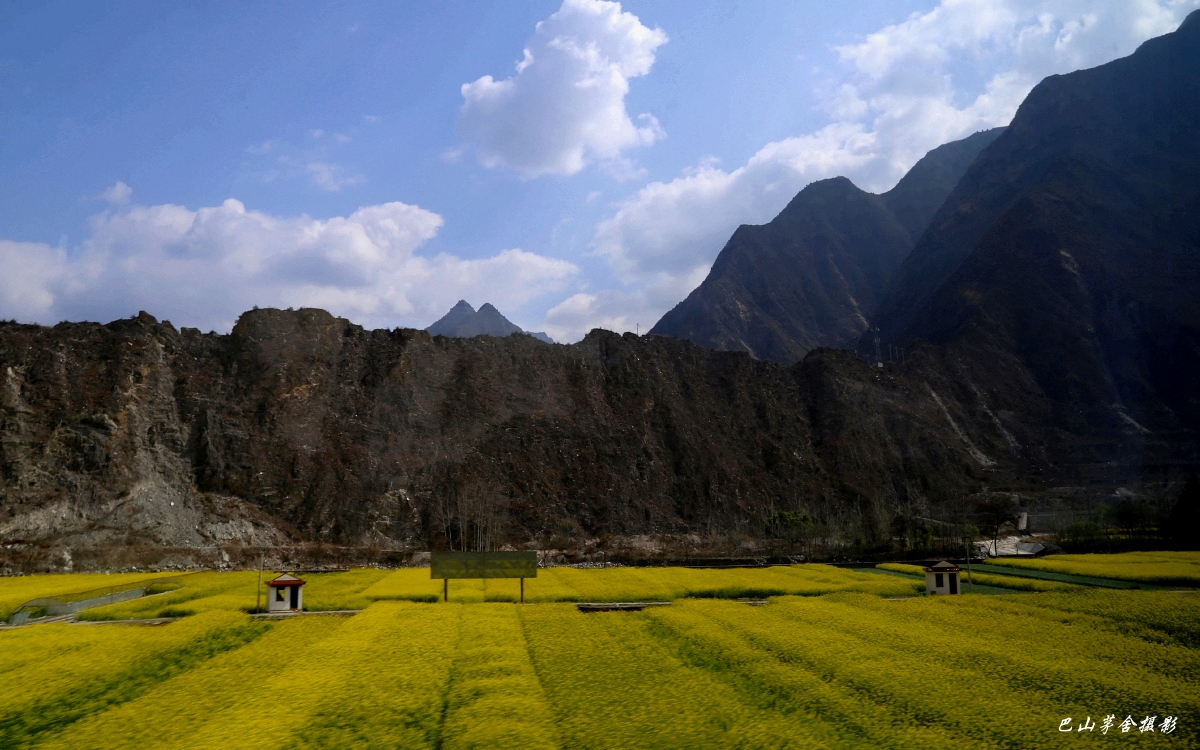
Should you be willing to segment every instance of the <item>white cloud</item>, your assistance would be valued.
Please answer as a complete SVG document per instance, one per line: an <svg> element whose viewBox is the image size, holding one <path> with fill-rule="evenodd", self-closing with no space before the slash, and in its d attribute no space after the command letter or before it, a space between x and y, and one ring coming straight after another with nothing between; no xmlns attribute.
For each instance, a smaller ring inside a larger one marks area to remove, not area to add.
<svg viewBox="0 0 1200 750"><path fill-rule="evenodd" d="M986 128L1007 124L1030 89L1045 76L1094 66L1131 53L1143 40L1172 31L1200 0L1132 0L1101 4L1086 0L944 0L937 8L871 34L860 42L836 48L843 72L819 93L819 107L832 121L818 131L766 144L743 165L726 172L708 159L671 181L650 183L622 202L595 228L594 249L610 264L625 287L618 292L577 295L550 312L578 331L626 319L615 306L626 302L653 322L699 284L724 243L739 224L769 222L806 183L844 174L864 189L879 192L890 188L927 150ZM649 290L679 289L676 297L652 294Z"/></svg>
<svg viewBox="0 0 1200 750"><path fill-rule="evenodd" d="M428 259L414 252L440 229L443 218L427 210L397 202L361 208L348 216L319 220L304 216L281 217L246 209L242 203L231 198L219 206L191 210L178 205L134 206L92 217L89 238L70 252L41 243L0 242L0 317L51 323L61 320L109 320L145 310L179 324L228 331L238 314L253 306L318 306L367 326L428 325L460 298L487 299L510 310L546 293L559 290L579 272L573 264L516 249L505 250L492 257L468 260L444 253Z"/></svg>
<svg viewBox="0 0 1200 750"><path fill-rule="evenodd" d="M627 284L663 273L694 278L696 269L710 267L715 255L734 228L741 223L762 223L769 220L806 182L855 170L874 157L877 138L858 124L842 123L831 125L811 135L795 137L766 145L743 166L728 173L708 161L669 183L653 182L620 204L616 212L598 224L595 236L595 251L606 258Z"/></svg>
<svg viewBox="0 0 1200 750"><path fill-rule="evenodd" d="M132 188L122 181L117 181L116 183L105 190L100 194L99 198L115 206L124 205L130 202L132 194Z"/></svg>
<svg viewBox="0 0 1200 750"><path fill-rule="evenodd" d="M676 276L661 273L656 280L629 290L613 289L577 293L550 309L546 315L544 328L551 337L560 342L571 342L579 340L595 327L620 332L629 331L646 333L657 321L664 311L672 307L704 279L709 269L706 265L693 269L692 273Z"/></svg>
<svg viewBox="0 0 1200 750"><path fill-rule="evenodd" d="M306 164L305 168L312 184L321 189L330 192L338 192L343 188L363 183L366 178L362 175L347 175L344 167L334 163L319 161L311 161Z"/></svg>
<svg viewBox="0 0 1200 750"><path fill-rule="evenodd" d="M497 82L489 74L462 86L463 102L457 132L475 148L479 160L487 167L508 166L527 176L576 174L593 161L611 165L610 171L623 178L638 172L620 157L630 147L649 145L665 136L654 116L644 113L636 126L626 111L624 100L631 78L647 74L654 61L656 48L668 41L665 32L644 26L635 15L622 11L619 3L596 0L565 0L559 10L538 25L513 76Z"/></svg>
<svg viewBox="0 0 1200 750"><path fill-rule="evenodd" d="M61 269L65 263L65 253L60 249L39 243L17 242L0 240L0 318L15 318L23 320L46 320L45 315L53 309L55 298L48 288L61 276Z"/></svg>

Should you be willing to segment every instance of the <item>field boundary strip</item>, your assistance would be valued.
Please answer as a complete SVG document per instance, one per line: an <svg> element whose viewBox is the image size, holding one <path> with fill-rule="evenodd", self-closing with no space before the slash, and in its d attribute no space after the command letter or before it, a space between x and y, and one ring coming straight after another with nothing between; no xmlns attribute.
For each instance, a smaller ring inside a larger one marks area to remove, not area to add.
<svg viewBox="0 0 1200 750"><path fill-rule="evenodd" d="M1092 587L1127 590L1141 587L1146 589L1147 585L1129 581L1038 570L1034 569L1002 566L983 563L972 566L982 572L990 574L1005 575L1018 578L1026 578L1046 580Z"/></svg>

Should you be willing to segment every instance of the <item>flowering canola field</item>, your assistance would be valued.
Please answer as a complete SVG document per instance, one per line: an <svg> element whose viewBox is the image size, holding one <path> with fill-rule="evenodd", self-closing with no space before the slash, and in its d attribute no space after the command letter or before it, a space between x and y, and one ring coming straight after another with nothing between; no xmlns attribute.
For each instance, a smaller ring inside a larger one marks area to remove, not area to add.
<svg viewBox="0 0 1200 750"><path fill-rule="evenodd" d="M526 603L560 602L663 601L684 598L757 598L786 595L819 595L843 590L888 596L911 596L924 591L924 584L821 565L798 565L755 569L616 568L596 569L550 568L538 570L538 578L525 580ZM210 611L233 610L252 611L258 600L258 571L192 573L183 578L184 587L168 593L87 610L79 614L81 620L118 620L184 616ZM428 568L406 568L395 570L357 569L342 573L305 574L304 609L318 611L363 609L378 601L438 602L442 597L442 580L431 580ZM520 582L509 579L450 581L450 601L460 603L517 602ZM278 573L267 570L262 580L273 578Z"/></svg>
<svg viewBox="0 0 1200 750"><path fill-rule="evenodd" d="M525 580L525 599L527 603L572 602L664 601L686 598L758 598L787 595L817 595L847 590L889 596L910 596L924 591L924 585L822 565L811 564L750 569L628 568L579 569L563 567L539 569L537 578ZM367 600L392 599L422 601L441 600L442 581L429 579L428 569L410 568L397 570L383 577L360 593ZM519 582L511 579L479 579L450 581L450 600L464 603L492 601L516 602L519 596Z"/></svg>
<svg viewBox="0 0 1200 750"><path fill-rule="evenodd" d="M976 584L984 586L1013 589L1023 591L1052 591L1073 590L1078 587L1072 584L1003 575L998 575L969 571L964 571L960 576L961 584L964 592L970 591L969 586ZM875 566L880 569L920 576L924 579L925 575L925 570L923 566L912 565L900 563L883 563Z"/></svg>
<svg viewBox="0 0 1200 750"><path fill-rule="evenodd" d="M1017 558L1000 558L988 560L990 564L1009 567L1121 580L1148 584L1170 586L1200 586L1200 552L1130 552L1115 554L1091 554L1055 555L1050 557L1029 559Z"/></svg>
<svg viewBox="0 0 1200 750"><path fill-rule="evenodd" d="M330 610L363 601L356 616L312 615L282 620L254 620L239 609L256 584L257 574L199 574L198 596L168 605L197 612L167 625L47 624L0 631L0 747L9 748L847 748L1078 747L1082 742L1180 748L1200 746L1200 593L1090 589L983 596L894 598L876 583L912 588L904 579L827 568L771 571L562 570L538 580L544 602L523 606L482 600L503 595L500 588L455 581L450 604L397 600L424 593L407 571L308 576ZM633 612L585 613L553 597L599 597L606 592L675 599L671 605ZM790 585L810 595L775 597L760 607L712 596L724 586L767 589ZM680 590L710 594L707 598L679 597Z"/></svg>
<svg viewBox="0 0 1200 750"><path fill-rule="evenodd" d="M6 620L14 610L30 600L74 595L99 589L127 586L134 588L141 583L151 581L156 578L172 577L176 574L143 572L110 574L96 573L77 573L6 577L0 577L0 621Z"/></svg>

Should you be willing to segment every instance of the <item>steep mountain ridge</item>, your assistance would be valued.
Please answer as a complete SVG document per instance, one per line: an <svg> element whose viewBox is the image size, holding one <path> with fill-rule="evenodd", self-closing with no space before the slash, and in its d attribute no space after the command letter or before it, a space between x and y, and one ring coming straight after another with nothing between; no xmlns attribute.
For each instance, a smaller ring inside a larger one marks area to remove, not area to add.
<svg viewBox="0 0 1200 750"><path fill-rule="evenodd" d="M979 151L998 136L999 128L936 148L923 157L893 189L881 195L866 193L841 176L807 185L768 225L739 227L718 256L706 280L653 327L651 333L690 340L712 349L746 351L756 358L787 363L797 361L814 347L847 345L867 328L868 319L895 272L932 216Z"/></svg>
<svg viewBox="0 0 1200 750"><path fill-rule="evenodd" d="M1177 32L1145 42L1132 56L1092 69L1046 79L1026 98L1009 129L977 158L898 273L893 287L874 320L884 340L903 347L918 339L975 350L974 369L981 371L1003 358L1027 371L1053 408L1052 423L1075 435L1088 435L1110 462L1140 467L1151 435L1171 436L1194 454L1200 417L1200 241L1200 13L1193 13Z"/></svg>
<svg viewBox="0 0 1200 750"><path fill-rule="evenodd" d="M924 236L901 265L873 320L885 338L902 340L902 332L927 301L975 249L983 236L1022 195L1036 188L1051 169L1067 160L1106 166L1113 174L1126 170L1141 177L1145 193L1155 192L1178 210L1185 210L1196 191L1175 157L1193 158L1197 109L1195 88L1197 39L1200 34L1200 12L1192 12L1176 32L1146 41L1134 54L1092 69L1048 77L1031 91L1005 132L981 152L934 216ZM1175 156L1162 147L1168 143Z"/></svg>
<svg viewBox="0 0 1200 750"><path fill-rule="evenodd" d="M448 338L411 330L367 331L319 310L261 310L244 313L230 335L203 334L143 316L110 324L61 324L52 328L0 322L0 361L5 379L0 416L0 537L8 544L86 546L135 543L160 545L265 544L285 539L372 545L437 544L485 529L495 541L663 532L762 534L772 511L803 509L836 538L877 537L898 507L930 511L987 482L1022 474L1039 459L1010 450L1002 435L936 360L913 356L904 367L880 372L846 352L821 349L790 369L668 338L594 331L577 345L548 347L525 336ZM1033 439L1014 424L1021 441Z"/></svg>

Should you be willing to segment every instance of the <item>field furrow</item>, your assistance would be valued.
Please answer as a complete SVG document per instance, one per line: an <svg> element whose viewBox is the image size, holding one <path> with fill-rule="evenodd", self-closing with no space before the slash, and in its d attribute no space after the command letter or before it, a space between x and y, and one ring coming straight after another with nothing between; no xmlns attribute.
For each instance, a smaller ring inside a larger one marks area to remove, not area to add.
<svg viewBox="0 0 1200 750"><path fill-rule="evenodd" d="M268 627L263 623L251 623L242 613L216 612L160 627L55 625L36 626L0 634L0 650L29 648L34 640L56 646L45 658L0 675L0 747L8 749L32 746L83 719L136 699L173 676L185 673L221 653L240 647L261 635Z"/></svg>
<svg viewBox="0 0 1200 750"><path fill-rule="evenodd" d="M649 622L643 615L622 613L581 614L572 607L547 605L521 610L535 665L557 717L565 748L779 748L836 747L840 744L822 728L742 701L734 688L703 669L685 663L651 631Z"/></svg>
<svg viewBox="0 0 1200 750"><path fill-rule="evenodd" d="M560 747L552 711L532 663L525 634L517 608L502 603L464 607L460 630L460 645L452 666L444 720L440 736L440 747L450 750L508 747L540 750Z"/></svg>
<svg viewBox="0 0 1200 750"><path fill-rule="evenodd" d="M57 750L127 748L153 750L182 747L207 724L224 720L242 706L258 706L258 692L262 684L272 679L275 671L264 667L277 662L281 654L302 655L316 642L337 636L345 621L340 618L310 617L268 624L269 630L250 644L217 656L206 663L166 681L137 699L91 716L38 747ZM176 707L165 716L164 708Z"/></svg>

